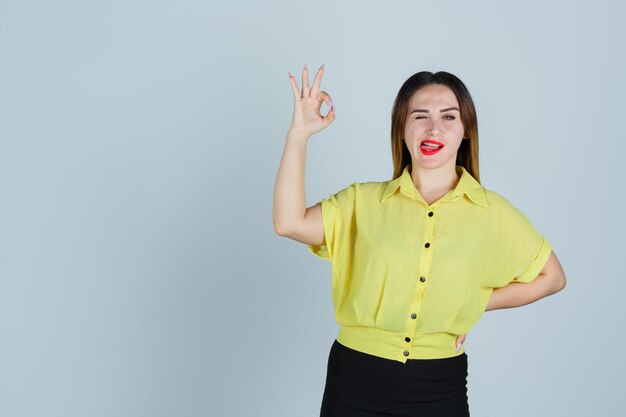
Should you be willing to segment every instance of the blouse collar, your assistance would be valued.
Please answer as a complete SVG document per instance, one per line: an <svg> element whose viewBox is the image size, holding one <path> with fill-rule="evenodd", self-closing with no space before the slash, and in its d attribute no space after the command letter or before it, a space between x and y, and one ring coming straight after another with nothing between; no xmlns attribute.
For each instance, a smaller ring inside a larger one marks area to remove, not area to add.
<svg viewBox="0 0 626 417"><path fill-rule="evenodd" d="M454 199L464 194L468 196L471 201L479 206L486 207L488 206L484 188L462 165L456 165L455 169L460 178L454 189L448 194L442 198L442 202ZM384 191L381 200L381 204L385 201L399 188L404 195L413 199L423 201L423 198L415 187L411 177L411 163L405 166L401 175L393 180L389 181Z"/></svg>

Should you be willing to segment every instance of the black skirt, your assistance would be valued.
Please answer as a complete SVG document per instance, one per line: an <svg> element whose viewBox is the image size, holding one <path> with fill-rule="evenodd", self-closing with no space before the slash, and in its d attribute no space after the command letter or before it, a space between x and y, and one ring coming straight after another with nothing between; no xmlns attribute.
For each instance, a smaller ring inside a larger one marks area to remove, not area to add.
<svg viewBox="0 0 626 417"><path fill-rule="evenodd" d="M377 416L428 417L469 417L469 410L467 391L467 356L465 352L455 357L436 359L410 359L405 363L364 353L345 346L335 340L329 353L326 382L321 408L320 417L373 417Z"/></svg>

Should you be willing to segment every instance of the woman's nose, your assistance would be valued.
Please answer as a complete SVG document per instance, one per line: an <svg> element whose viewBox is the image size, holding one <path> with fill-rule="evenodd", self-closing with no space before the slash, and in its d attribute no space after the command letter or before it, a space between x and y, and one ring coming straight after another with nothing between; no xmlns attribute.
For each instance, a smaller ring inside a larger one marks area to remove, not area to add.
<svg viewBox="0 0 626 417"><path fill-rule="evenodd" d="M438 126L431 126L431 128L429 130L430 134L435 135L439 134L440 132L440 130Z"/></svg>
<svg viewBox="0 0 626 417"><path fill-rule="evenodd" d="M430 132L433 134L439 133L441 131L441 127L439 123L440 122L436 120L430 122L429 131Z"/></svg>

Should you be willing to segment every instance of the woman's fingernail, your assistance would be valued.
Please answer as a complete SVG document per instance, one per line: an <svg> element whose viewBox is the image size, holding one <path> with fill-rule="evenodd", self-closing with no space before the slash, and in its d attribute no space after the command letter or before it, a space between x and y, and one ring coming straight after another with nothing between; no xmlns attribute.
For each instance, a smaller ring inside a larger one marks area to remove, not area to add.
<svg viewBox="0 0 626 417"><path fill-rule="evenodd" d="M322 64L320 67L320 69L324 69L324 65L326 64Z"/></svg>
<svg viewBox="0 0 626 417"><path fill-rule="evenodd" d="M458 353L460 349L461 344L459 341L456 346L456 352Z"/></svg>

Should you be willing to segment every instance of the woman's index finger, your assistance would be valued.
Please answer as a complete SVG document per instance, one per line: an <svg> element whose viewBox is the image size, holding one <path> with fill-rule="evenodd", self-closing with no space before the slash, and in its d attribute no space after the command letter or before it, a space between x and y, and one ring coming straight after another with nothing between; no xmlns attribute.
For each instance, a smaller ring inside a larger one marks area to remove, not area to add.
<svg viewBox="0 0 626 417"><path fill-rule="evenodd" d="M322 77L324 72L324 65L326 64L322 64L318 70L314 79L313 85L311 89L311 94L312 96L316 96L319 91Z"/></svg>

